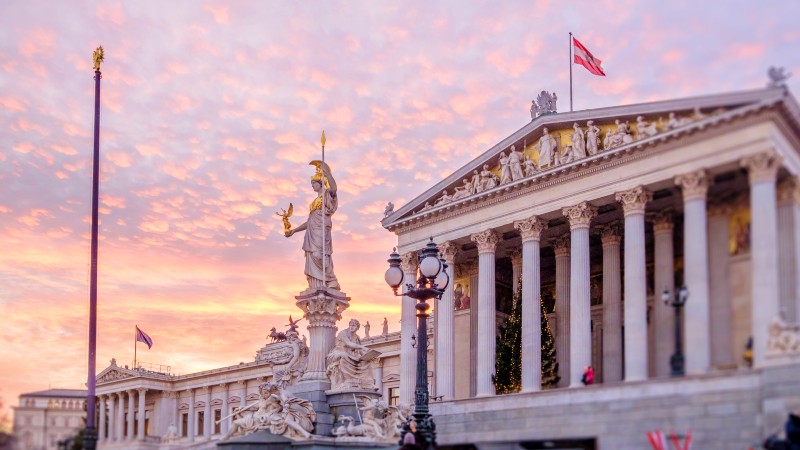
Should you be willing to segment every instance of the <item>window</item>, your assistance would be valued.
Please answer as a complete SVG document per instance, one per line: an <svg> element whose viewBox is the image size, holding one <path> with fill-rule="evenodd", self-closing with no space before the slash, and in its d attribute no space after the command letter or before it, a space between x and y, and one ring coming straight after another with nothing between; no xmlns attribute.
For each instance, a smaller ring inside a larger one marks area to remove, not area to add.
<svg viewBox="0 0 800 450"><path fill-rule="evenodd" d="M195 434L198 436L205 435L204 430L205 432L204 425L205 419L203 410L197 413L197 429L196 427L197 432Z"/></svg>
<svg viewBox="0 0 800 450"><path fill-rule="evenodd" d="M214 412L214 428L213 433L216 434L220 434L221 432L221 410L219 409L215 409Z"/></svg>
<svg viewBox="0 0 800 450"><path fill-rule="evenodd" d="M398 405L399 403L399 387L391 387L388 389L389 405Z"/></svg>
<svg viewBox="0 0 800 450"><path fill-rule="evenodd" d="M181 416L181 436L183 437L187 437L188 435L188 413L182 413Z"/></svg>

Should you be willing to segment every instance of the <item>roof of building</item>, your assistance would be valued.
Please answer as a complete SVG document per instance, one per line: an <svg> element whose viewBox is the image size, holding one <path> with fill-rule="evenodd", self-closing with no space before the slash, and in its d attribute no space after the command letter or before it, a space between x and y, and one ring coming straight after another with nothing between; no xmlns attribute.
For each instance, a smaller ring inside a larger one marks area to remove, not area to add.
<svg viewBox="0 0 800 450"><path fill-rule="evenodd" d="M87 390L79 389L60 389L51 389L21 394L20 397L53 397L76 398L85 398L87 395Z"/></svg>
<svg viewBox="0 0 800 450"><path fill-rule="evenodd" d="M660 131L657 135L646 139L641 138L612 150L617 151L677 138L699 129L703 129L722 121L729 121L743 115L754 113L778 104L782 106L792 126L797 128L800 121L800 107L786 88L769 88L755 90L702 96L637 104L616 106L538 116L515 132L504 138L468 163L455 171L403 206L389 214L382 221L382 226L394 232L400 227L436 216L461 204L479 202L521 183L540 182L564 171L570 164L550 168L531 178L500 186L469 198L440 205L428 205L436 200L444 190L453 188L464 178L468 178L473 170L479 170L485 163L496 167L498 155L515 144L524 147L526 142L532 146L542 136L544 128L571 127L573 123L585 123L588 119L601 126L608 126L618 119L624 121L631 120L640 115L651 121L659 120L665 114L672 112L685 114L694 111L704 110L713 114L704 114L703 120L696 119L673 130ZM582 160L571 165L588 163L593 159L604 159L606 154Z"/></svg>

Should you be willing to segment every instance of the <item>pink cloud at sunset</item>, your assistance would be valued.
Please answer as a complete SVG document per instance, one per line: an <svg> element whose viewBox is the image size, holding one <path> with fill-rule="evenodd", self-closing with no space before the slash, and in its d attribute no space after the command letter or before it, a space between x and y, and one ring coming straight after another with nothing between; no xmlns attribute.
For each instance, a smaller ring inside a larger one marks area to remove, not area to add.
<svg viewBox="0 0 800 450"><path fill-rule="evenodd" d="M387 201L399 207L530 121L529 104L542 89L559 93L559 109L568 111L568 32L572 31L604 64L608 77L594 77L579 66L574 67L575 110L764 87L767 67L780 64L796 75L788 82L795 95L800 91L800 13L793 0L776 0L768 7L744 0L699 2L572 1L568 2L386 2L324 1L296 2L87 1L52 2L12 0L4 3L0 23L0 251L0 312L9 318L0 329L0 394L8 407L20 393L53 387L82 388L86 381L89 257L94 90L91 52L102 44L107 56L102 68L98 372L113 358L130 365L135 324L155 339L152 350L139 350L142 361L169 365L179 374L250 362L272 326L282 330L289 315L299 315L293 296L305 288L301 235L285 238L276 211L294 203L294 226L304 221L312 198L309 161L320 158L319 137L323 128L327 134L326 158L339 185L339 210L334 217L334 262L343 290L353 299L343 321L355 317L378 325L387 316L391 332L399 329L399 303L383 281L385 261L396 239L379 225Z"/></svg>

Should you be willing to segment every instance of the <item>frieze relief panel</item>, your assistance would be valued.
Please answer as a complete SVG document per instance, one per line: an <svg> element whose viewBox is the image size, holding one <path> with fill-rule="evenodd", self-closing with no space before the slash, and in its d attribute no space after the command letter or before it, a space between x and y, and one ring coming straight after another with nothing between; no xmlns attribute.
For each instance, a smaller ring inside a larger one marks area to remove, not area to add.
<svg viewBox="0 0 800 450"><path fill-rule="evenodd" d="M554 170L561 166L676 129L706 118L710 115L696 108L695 110L681 113L671 112L666 116L654 117L637 116L635 120L615 119L613 123L599 124L592 120L572 123L571 127L560 128L551 130L545 126L532 141L522 140L501 151L495 160L478 169L425 203L423 207L411 213L416 214L447 204L468 198L510 183ZM714 110L714 115L722 113L724 109Z"/></svg>
<svg viewBox="0 0 800 450"><path fill-rule="evenodd" d="M112 370L103 375L97 378L97 382L103 383L115 381L124 379L135 378L130 374L116 370Z"/></svg>

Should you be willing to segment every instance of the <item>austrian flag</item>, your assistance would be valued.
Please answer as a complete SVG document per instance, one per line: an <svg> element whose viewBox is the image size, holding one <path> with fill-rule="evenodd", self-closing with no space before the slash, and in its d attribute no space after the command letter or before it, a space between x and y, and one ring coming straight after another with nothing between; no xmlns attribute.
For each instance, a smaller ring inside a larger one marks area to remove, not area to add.
<svg viewBox="0 0 800 450"><path fill-rule="evenodd" d="M578 40L573 37L573 61L575 64L579 64L585 67L590 72L595 75L602 76L606 76L601 66L601 61L592 55Z"/></svg>
<svg viewBox="0 0 800 450"><path fill-rule="evenodd" d="M148 346L148 350L149 349L151 348L153 343L152 338L136 326L136 341L144 343Z"/></svg>

